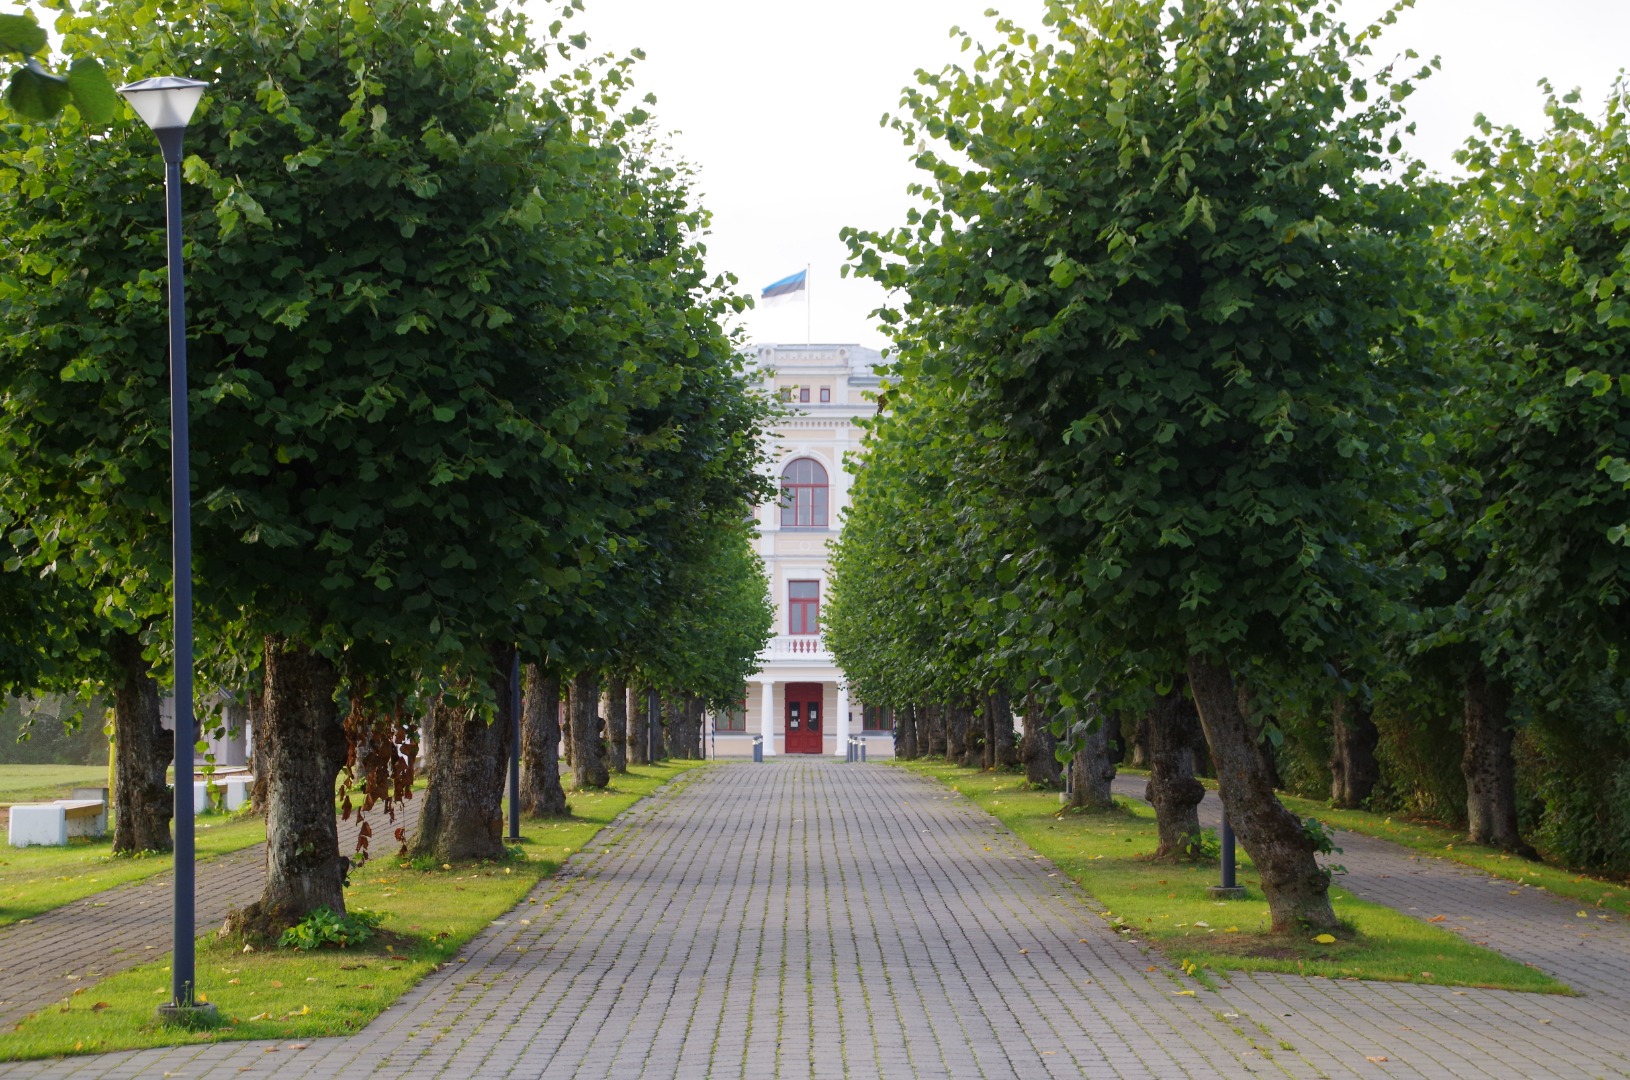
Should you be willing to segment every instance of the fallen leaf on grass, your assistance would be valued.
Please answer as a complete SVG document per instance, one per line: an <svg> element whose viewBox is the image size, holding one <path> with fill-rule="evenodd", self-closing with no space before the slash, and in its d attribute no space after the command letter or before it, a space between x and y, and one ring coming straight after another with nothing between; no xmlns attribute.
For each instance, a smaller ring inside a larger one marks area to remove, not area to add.
<svg viewBox="0 0 1630 1080"><path fill-rule="evenodd" d="M1326 933L1315 936L1313 939L1316 943L1325 944L1331 944L1335 943L1337 939L1331 934Z"/></svg>
<svg viewBox="0 0 1630 1080"><path fill-rule="evenodd" d="M278 980L270 980L269 985L274 988L283 988L284 984Z"/></svg>
<svg viewBox="0 0 1630 1080"><path fill-rule="evenodd" d="M251 1022L270 1019L270 1014L267 1012L263 1012L248 1018Z"/></svg>

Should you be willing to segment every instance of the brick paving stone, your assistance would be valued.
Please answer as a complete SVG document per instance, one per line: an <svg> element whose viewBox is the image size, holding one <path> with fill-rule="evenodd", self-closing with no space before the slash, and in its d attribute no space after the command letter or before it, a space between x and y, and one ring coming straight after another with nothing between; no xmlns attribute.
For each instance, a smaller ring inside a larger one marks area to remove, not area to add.
<svg viewBox="0 0 1630 1080"><path fill-rule="evenodd" d="M1502 915L1510 890L1440 878L1457 872L1383 844L1372 851L1343 835L1353 889L1380 888L1398 906L1445 914L1492 943L1503 933L1586 993L1578 998L1303 978L1282 974L1237 975L1189 998L1175 993L1195 986L1139 944L1113 933L1086 899L985 813L930 781L887 766L786 760L724 765L694 774L631 809L534 893L529 925L505 915L465 947L460 960L433 974L358 1035L281 1049L269 1070L265 1043L233 1043L0 1066L0 1077L149 1076L410 1077L948 1077L1319 1077L1630 1076L1630 1037L1623 970L1601 945L1622 927L1593 920L1586 948L1545 943L1557 913L1528 906Z"/></svg>

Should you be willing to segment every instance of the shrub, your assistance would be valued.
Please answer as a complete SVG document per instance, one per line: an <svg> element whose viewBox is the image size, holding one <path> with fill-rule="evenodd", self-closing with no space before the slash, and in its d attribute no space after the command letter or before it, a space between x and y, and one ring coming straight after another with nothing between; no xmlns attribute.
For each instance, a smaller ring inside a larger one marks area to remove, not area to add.
<svg viewBox="0 0 1630 1080"><path fill-rule="evenodd" d="M368 942L384 918L382 914L360 910L355 910L339 916L325 906L313 911L297 924L285 930L279 941L279 947L312 950L324 947L344 948Z"/></svg>

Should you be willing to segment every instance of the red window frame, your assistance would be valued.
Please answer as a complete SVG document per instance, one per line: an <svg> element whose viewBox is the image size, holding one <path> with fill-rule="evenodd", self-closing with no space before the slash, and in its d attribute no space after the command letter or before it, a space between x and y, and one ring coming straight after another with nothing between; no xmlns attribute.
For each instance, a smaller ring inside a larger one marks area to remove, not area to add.
<svg viewBox="0 0 1630 1080"><path fill-rule="evenodd" d="M819 393L819 400L823 403L830 403L831 399L831 387L821 387Z"/></svg>
<svg viewBox="0 0 1630 1080"><path fill-rule="evenodd" d="M740 699L715 717L715 731L745 732L746 728L747 698L745 691Z"/></svg>
<svg viewBox="0 0 1630 1080"><path fill-rule="evenodd" d="M789 635L814 635L819 633L820 585L819 580L788 580L788 603Z"/></svg>
<svg viewBox="0 0 1630 1080"><path fill-rule="evenodd" d="M801 387L799 391L799 399L800 403L809 403L811 399L810 391L810 387Z"/></svg>
<svg viewBox="0 0 1630 1080"><path fill-rule="evenodd" d="M781 482L781 527L786 528L827 528L829 519L829 488L826 471L818 462L808 458L799 458L789 463L783 471Z"/></svg>

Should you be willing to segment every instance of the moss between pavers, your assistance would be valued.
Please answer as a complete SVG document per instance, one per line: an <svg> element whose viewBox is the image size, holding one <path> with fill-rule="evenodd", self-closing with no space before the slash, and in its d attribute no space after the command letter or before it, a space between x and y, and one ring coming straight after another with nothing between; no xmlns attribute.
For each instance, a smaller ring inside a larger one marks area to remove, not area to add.
<svg viewBox="0 0 1630 1080"><path fill-rule="evenodd" d="M218 941L212 934L200 938L196 966L200 995L220 1009L222 1026L193 1033L157 1024L153 1010L170 996L167 957L74 991L66 1000L27 1018L12 1032L0 1035L0 1061L227 1040L297 1040L354 1033L439 965L458 962L457 950L516 903L623 810L702 762L670 762L654 767L634 767L604 792L571 792L572 818L564 821L523 821L519 856L505 863L425 864L380 854L352 874L347 907L384 913L381 938L362 949L306 953L277 948L245 952L240 941ZM520 918L545 918L559 893L525 906Z"/></svg>
<svg viewBox="0 0 1630 1080"><path fill-rule="evenodd" d="M898 766L946 783L1000 820L1034 851L1050 860L1106 908L1099 915L1118 932L1150 944L1204 986L1207 971L1262 970L1334 978L1363 979L1568 994L1573 991L1550 976L1421 921L1332 888L1332 898L1345 929L1331 942L1268 933L1269 914L1249 859L1240 851L1239 880L1249 890L1245 900L1217 901L1206 895L1206 887L1217 883L1217 867L1156 863L1148 858L1158 844L1152 809L1139 802L1119 799L1116 812L1061 812L1056 793L1031 791L1021 774L987 773L941 764L902 761Z"/></svg>

